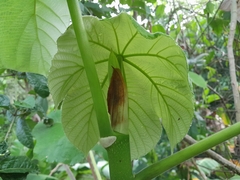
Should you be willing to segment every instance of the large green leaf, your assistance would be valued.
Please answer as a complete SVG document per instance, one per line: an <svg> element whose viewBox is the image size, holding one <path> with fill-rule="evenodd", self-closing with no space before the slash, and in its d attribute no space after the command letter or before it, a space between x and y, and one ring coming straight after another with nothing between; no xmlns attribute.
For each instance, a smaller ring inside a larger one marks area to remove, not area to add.
<svg viewBox="0 0 240 180"><path fill-rule="evenodd" d="M48 162L60 162L73 165L78 162L82 161L84 157L82 153L75 147L71 144L65 135L63 131L62 124L58 122L54 123L52 127L48 127L42 123L38 123L33 130L33 134L36 139L37 142L34 151L36 158L43 160L46 158Z"/></svg>
<svg viewBox="0 0 240 180"><path fill-rule="evenodd" d="M65 0L52 1L46 0L16 0L8 1L4 0L0 2L0 22L1 26L0 31L0 37L1 41L0 46L0 68L12 69L22 71L33 72L43 74L47 74L49 70L53 56L57 52L56 41L59 36L65 31L70 19L67 5Z"/></svg>
<svg viewBox="0 0 240 180"><path fill-rule="evenodd" d="M159 139L161 134L161 123L165 128L172 147L184 137L190 126L193 114L193 106L191 89L189 85L188 76L188 70L185 57L180 47L169 37L163 34L151 34L146 31L139 25L127 14L121 14L114 18L100 21L93 17L84 17L84 23L92 49L91 53L93 56L105 98L109 86L108 75L108 62L111 52L115 54L119 61L123 66L128 90L129 106L129 129L131 152L132 159L145 154L153 148ZM63 99L63 117L62 121L65 133L73 144L86 153L92 148L99 139L99 133L89 87L84 68L78 48L74 31L71 25L66 32L58 40L58 51L54 58L49 78L49 86L55 102L58 105Z"/></svg>

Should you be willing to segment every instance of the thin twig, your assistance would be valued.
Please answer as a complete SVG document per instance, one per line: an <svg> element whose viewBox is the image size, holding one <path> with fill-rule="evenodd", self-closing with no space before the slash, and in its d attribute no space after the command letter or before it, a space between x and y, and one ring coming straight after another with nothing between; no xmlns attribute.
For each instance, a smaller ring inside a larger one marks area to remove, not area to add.
<svg viewBox="0 0 240 180"><path fill-rule="evenodd" d="M192 48L194 51L197 44L198 44L200 39L204 34L205 32L209 27L211 23L215 18L220 8L220 4L218 8L216 11L211 20L209 20L209 21L206 28L202 31L200 35L197 39L195 44L194 44ZM222 0L221 5L223 1L224 0Z"/></svg>
<svg viewBox="0 0 240 180"><path fill-rule="evenodd" d="M203 180L207 180L207 178L205 174L201 171L193 158L191 160L193 164L199 173L200 177L201 176Z"/></svg>
<svg viewBox="0 0 240 180"><path fill-rule="evenodd" d="M236 165L224 158L220 155L211 150L207 150L206 153L207 154L213 159L224 166L225 167L239 175L240 175L240 168L236 166ZM192 138L192 137L188 135L187 134L184 138L185 141L190 144L195 144L197 141Z"/></svg>
<svg viewBox="0 0 240 180"><path fill-rule="evenodd" d="M70 179L71 180L76 180L75 176L74 175L70 169L68 165L64 164L63 165Z"/></svg>
<svg viewBox="0 0 240 180"><path fill-rule="evenodd" d="M16 115L12 120L7 132L5 137L4 140L6 142L12 129L14 123L16 119ZM15 112L14 114L16 114Z"/></svg>
<svg viewBox="0 0 240 180"><path fill-rule="evenodd" d="M90 150L87 158L87 159L89 163L92 173L94 180L100 180L102 179L96 164L96 162L94 158L93 152L91 151Z"/></svg>
<svg viewBox="0 0 240 180"><path fill-rule="evenodd" d="M54 169L52 169L49 175L50 176L52 176L59 168L59 167L63 165L63 163L58 163Z"/></svg>

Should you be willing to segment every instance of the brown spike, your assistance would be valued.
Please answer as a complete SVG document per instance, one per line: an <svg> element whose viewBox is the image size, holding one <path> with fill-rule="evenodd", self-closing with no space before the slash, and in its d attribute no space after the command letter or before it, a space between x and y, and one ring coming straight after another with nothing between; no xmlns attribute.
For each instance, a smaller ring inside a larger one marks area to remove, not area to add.
<svg viewBox="0 0 240 180"><path fill-rule="evenodd" d="M108 106L108 111L111 117L111 124L114 130L115 130L122 133L127 133L128 123L128 105L127 90L126 85L122 76L120 69L116 68L113 68L113 71L108 92L107 100Z"/></svg>

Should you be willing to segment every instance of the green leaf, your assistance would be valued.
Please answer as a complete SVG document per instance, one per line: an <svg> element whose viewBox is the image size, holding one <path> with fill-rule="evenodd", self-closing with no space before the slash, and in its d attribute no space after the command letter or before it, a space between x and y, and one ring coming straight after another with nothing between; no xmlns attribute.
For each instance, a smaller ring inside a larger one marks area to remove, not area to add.
<svg viewBox="0 0 240 180"><path fill-rule="evenodd" d="M21 101L15 101L14 104L16 106L24 108L28 108L31 109L35 107L35 100L33 96L28 96L25 100Z"/></svg>
<svg viewBox="0 0 240 180"><path fill-rule="evenodd" d="M152 27L152 32L154 33L159 32L166 33L166 31L162 25L158 24L153 26Z"/></svg>
<svg viewBox="0 0 240 180"><path fill-rule="evenodd" d="M42 123L38 123L35 127L33 131L33 135L36 139L36 144L34 149L34 153L37 159L44 160L46 157L48 162L59 162L72 165L83 160L84 156L83 154L72 145L66 137L63 131L61 123L54 123L54 125L50 127L45 127L47 126Z"/></svg>
<svg viewBox="0 0 240 180"><path fill-rule="evenodd" d="M9 152L7 143L5 141L1 141L3 142L0 142L0 161L6 158L10 155L10 152Z"/></svg>
<svg viewBox="0 0 240 180"><path fill-rule="evenodd" d="M88 37L92 50L90 53L93 55L103 92L106 100L107 89L109 85L108 78L108 59L113 52L123 67L128 91L129 105L129 129L131 152L132 159L136 158L149 152L156 144L159 140L161 133L161 123L162 123L168 135L172 148L184 137L190 126L193 114L193 107L192 94L188 79L188 71L187 64L184 53L169 36L158 33L152 34L149 33L139 25L127 14L122 14L113 18L100 21L93 17L84 17L84 22ZM71 142L82 151L86 153L99 141L99 132L90 91L85 71L78 48L73 28L70 26L66 32L58 40L58 52L54 58L49 77L49 86L56 106L63 100L62 122L65 133Z"/></svg>
<svg viewBox="0 0 240 180"><path fill-rule="evenodd" d="M0 173L24 173L33 172L37 172L38 168L35 162L30 160L30 159L24 156L10 156L0 162Z"/></svg>
<svg viewBox="0 0 240 180"><path fill-rule="evenodd" d="M27 180L57 180L59 179L52 176L50 176L43 174L37 174L29 173L26 179Z"/></svg>
<svg viewBox="0 0 240 180"><path fill-rule="evenodd" d="M20 118L18 118L16 124L16 134L19 141L25 146L31 149L34 147L33 136L32 138L31 130L24 119Z"/></svg>
<svg viewBox="0 0 240 180"><path fill-rule="evenodd" d="M41 116L45 116L46 112L47 114L48 106L48 100L45 98L43 98L39 96L36 98L36 109L39 115Z"/></svg>
<svg viewBox="0 0 240 180"><path fill-rule="evenodd" d="M195 84L200 87L205 88L207 87L207 83L203 78L203 77L193 72L189 72L189 76L192 82Z"/></svg>
<svg viewBox="0 0 240 180"><path fill-rule="evenodd" d="M220 167L219 163L212 159L208 158L204 158L204 159L197 160L196 162L200 171L202 171L204 174L209 175L211 174L211 172L219 168Z"/></svg>
<svg viewBox="0 0 240 180"><path fill-rule="evenodd" d="M7 1L0 1L0 9L1 15L0 24L3 26L0 30L0 37L1 41L0 46L0 52L1 56L0 63L0 68L12 69L24 72L33 72L41 74L48 74L52 58L57 51L56 42L57 38L64 32L69 24L70 17L66 2L65 0L53 1L38 0L34 1L30 0L12 0L11 2Z"/></svg>
<svg viewBox="0 0 240 180"><path fill-rule="evenodd" d="M214 9L214 4L213 3L209 1L206 5L206 8L204 10L205 15L207 13L211 13L209 14L213 13Z"/></svg>
<svg viewBox="0 0 240 180"><path fill-rule="evenodd" d="M239 175L235 175L228 180L239 180L240 178L240 176Z"/></svg>
<svg viewBox="0 0 240 180"><path fill-rule="evenodd" d="M160 18L162 18L163 14L164 16L165 5L163 4L161 5L159 5L156 9L155 15L157 19Z"/></svg>
<svg viewBox="0 0 240 180"><path fill-rule="evenodd" d="M61 122L61 110L56 110L51 112L46 116L49 118L53 119L55 123L56 122L62 123Z"/></svg>
<svg viewBox="0 0 240 180"><path fill-rule="evenodd" d="M205 100L207 102L205 103L210 103L216 101L220 99L219 95L215 94L210 94L212 95L208 95Z"/></svg>
<svg viewBox="0 0 240 180"><path fill-rule="evenodd" d="M3 107L8 109L8 108L10 105L10 101L8 97L9 96L4 95L0 95L0 107Z"/></svg>
<svg viewBox="0 0 240 180"><path fill-rule="evenodd" d="M43 98L45 98L49 96L49 90L47 84L47 78L45 76L37 74L31 73L26 73L27 78L30 84L30 85L34 87L34 91Z"/></svg>

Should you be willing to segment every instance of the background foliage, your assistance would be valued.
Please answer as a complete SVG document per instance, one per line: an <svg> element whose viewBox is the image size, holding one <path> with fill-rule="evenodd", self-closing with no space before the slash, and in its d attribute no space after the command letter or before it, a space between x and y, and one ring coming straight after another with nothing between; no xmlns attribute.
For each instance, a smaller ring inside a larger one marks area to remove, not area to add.
<svg viewBox="0 0 240 180"><path fill-rule="evenodd" d="M64 135L61 123L60 111L54 110L54 106L48 89L46 77L50 66L51 61L57 49L47 49L41 47L41 40L47 40L49 46L56 43L57 38L65 31L69 23L69 15L65 1L52 2L46 5L46 1L39 1L33 6L38 7L34 15L25 22L25 29L17 29L18 24L10 23L21 13L26 13L26 17L32 13L26 10L33 8L25 7L26 11L22 12L16 10L12 20L8 18L6 8L6 1L0 1L0 13L6 15L0 19L0 24L4 24L4 28L0 29L0 38L2 42L0 46L1 83L0 90L0 139L0 159L4 160L8 166L2 167L0 162L0 177L10 179L23 178L27 176L27 179L68 179L68 172L65 164L69 165L76 179L92 179L91 172L82 153L71 144ZM234 122L233 98L231 89L228 63L226 53L227 40L229 31L230 13L219 9L221 1L208 1L200 0L195 2L191 1L164 1L120 0L119 4L112 1L101 0L97 3L90 1L78 1L84 15L92 15L102 19L113 17L122 12L126 12L133 16L142 26L150 32L162 32L167 34L175 40L184 51L188 61L190 71L189 76L193 83L195 103L195 111L192 125L188 134L199 140L226 127ZM195 178L202 179L221 179L232 178L235 174L203 154L190 160L167 172L157 179L191 179ZM133 163L134 172L138 172L148 165L171 154L170 144L164 131L155 148L150 152ZM107 179L109 175L105 168L108 160L104 149L97 145L93 149L102 177ZM233 153L233 140L215 147L215 151L228 159L238 159ZM239 70L239 24L238 22L234 43L234 49L237 67ZM25 48L31 45L33 47L31 52L21 55L14 53L18 48ZM36 69L34 71L44 75L26 73L26 64ZM173 151L177 151L189 145L183 140ZM24 4L19 1L13 1L12 7L21 8ZM12 159L16 159L25 165L11 164ZM41 51L50 51L49 56L42 57ZM17 62L15 70L9 70L10 64ZM52 17L51 22L42 21L47 15ZM47 62L38 65L39 58L44 58ZM11 34L19 33L19 39L13 39ZM9 48L9 42L16 42L16 46ZM37 27L35 32L29 32L28 28ZM3 64L1 59L9 59L8 64ZM56 14L61 14L60 18L52 15L57 10ZM52 29L50 32L40 28L44 27ZM59 31L48 23L58 26ZM11 58L6 54L12 54ZM15 167L14 170L8 167ZM7 144L2 141L7 140ZM41 173L35 175L37 171Z"/></svg>

